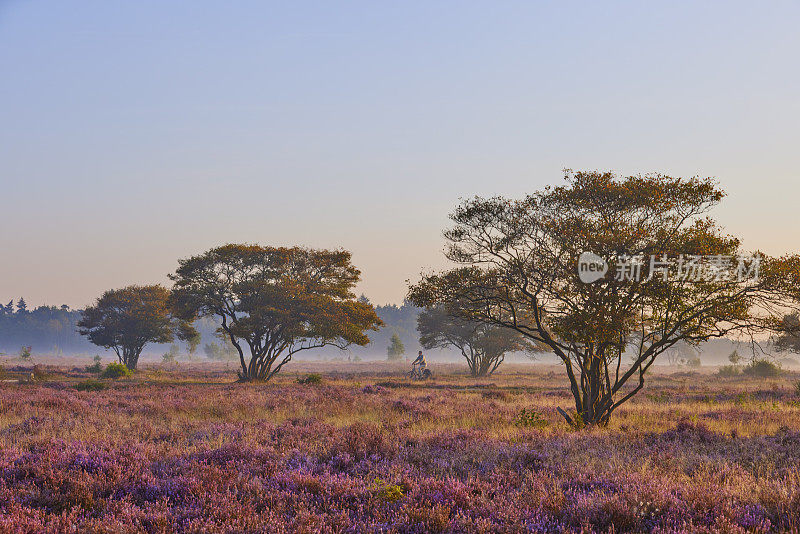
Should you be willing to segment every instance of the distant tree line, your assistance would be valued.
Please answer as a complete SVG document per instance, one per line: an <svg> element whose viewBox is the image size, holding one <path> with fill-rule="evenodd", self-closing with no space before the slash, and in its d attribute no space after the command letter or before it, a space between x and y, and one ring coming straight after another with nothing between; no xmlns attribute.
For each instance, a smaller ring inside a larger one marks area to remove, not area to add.
<svg viewBox="0 0 800 534"><path fill-rule="evenodd" d="M80 310L71 310L68 305L54 306L40 306L30 311L24 298L19 298L16 302L12 299L6 304L0 306L0 352L8 354L17 354L22 346L31 346L33 351L52 353L86 351L91 350L92 345L77 333L76 328L81 316Z"/></svg>

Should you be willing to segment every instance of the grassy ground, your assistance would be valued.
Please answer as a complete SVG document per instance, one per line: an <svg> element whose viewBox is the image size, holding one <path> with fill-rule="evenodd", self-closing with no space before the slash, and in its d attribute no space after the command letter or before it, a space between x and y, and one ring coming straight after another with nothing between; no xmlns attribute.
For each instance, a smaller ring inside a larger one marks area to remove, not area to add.
<svg viewBox="0 0 800 534"><path fill-rule="evenodd" d="M94 391L75 389L92 376L79 367L40 367L37 382L3 383L0 393L0 532L77 531L221 532L430 532L697 531L720 532L793 531L800 529L800 397L794 384L800 377L791 375L765 380L718 377L711 373L656 372L643 392L617 412L609 428L572 431L555 411L557 406L569 409L572 400L559 367L510 365L492 379L469 379L458 366L435 366L436 380L414 384L402 378L399 364L296 363L270 384L232 384L233 371L221 366L146 366L130 379L106 381ZM306 372L324 375L321 384L299 384ZM7 371L7 377L31 377L27 368Z"/></svg>

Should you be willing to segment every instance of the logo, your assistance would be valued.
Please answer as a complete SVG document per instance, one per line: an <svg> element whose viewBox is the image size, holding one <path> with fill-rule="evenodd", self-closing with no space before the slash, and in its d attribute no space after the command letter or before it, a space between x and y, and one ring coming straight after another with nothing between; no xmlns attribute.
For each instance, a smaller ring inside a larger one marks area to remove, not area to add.
<svg viewBox="0 0 800 534"><path fill-rule="evenodd" d="M579 256L578 263L578 272L581 282L586 283L592 283L604 277L609 268L607 262L599 256L590 252L584 252Z"/></svg>

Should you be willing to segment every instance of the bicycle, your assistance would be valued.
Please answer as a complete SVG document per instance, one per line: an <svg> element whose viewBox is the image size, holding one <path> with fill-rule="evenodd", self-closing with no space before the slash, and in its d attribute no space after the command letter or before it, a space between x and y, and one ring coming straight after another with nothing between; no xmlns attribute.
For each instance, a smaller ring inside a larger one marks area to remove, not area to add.
<svg viewBox="0 0 800 534"><path fill-rule="evenodd" d="M412 369L408 376L411 380L424 380L432 378L432 372L427 368L421 369L419 364L412 364Z"/></svg>

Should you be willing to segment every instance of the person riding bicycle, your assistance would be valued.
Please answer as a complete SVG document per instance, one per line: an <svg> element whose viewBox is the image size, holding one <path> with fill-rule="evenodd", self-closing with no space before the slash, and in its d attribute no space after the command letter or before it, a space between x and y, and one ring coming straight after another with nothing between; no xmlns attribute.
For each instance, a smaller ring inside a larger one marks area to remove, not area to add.
<svg viewBox="0 0 800 534"><path fill-rule="evenodd" d="M419 365L419 370L421 374L426 368L426 361L422 351L420 350L418 354L418 357L413 361L412 366L412 367L415 365Z"/></svg>

